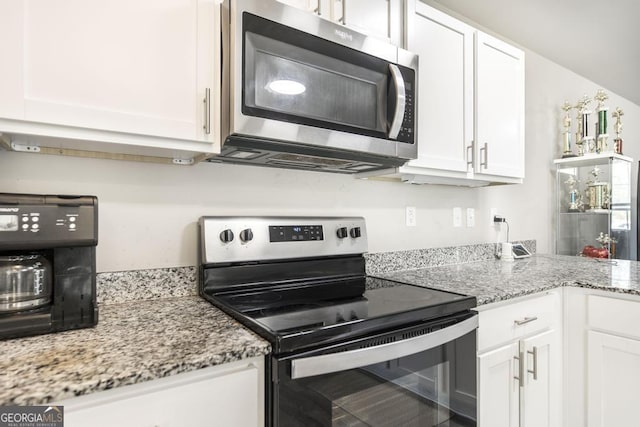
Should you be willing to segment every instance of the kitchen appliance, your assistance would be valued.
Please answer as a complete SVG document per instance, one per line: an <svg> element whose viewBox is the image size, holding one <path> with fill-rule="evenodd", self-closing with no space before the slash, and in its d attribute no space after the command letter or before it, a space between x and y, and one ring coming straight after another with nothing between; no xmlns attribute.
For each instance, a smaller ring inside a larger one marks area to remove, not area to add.
<svg viewBox="0 0 640 427"><path fill-rule="evenodd" d="M97 243L98 225L97 198L90 196L62 196L0 193L0 338L11 338L94 326L98 319L98 310L96 302L96 264L95 251Z"/></svg>
<svg viewBox="0 0 640 427"><path fill-rule="evenodd" d="M223 54L221 130L224 143L220 155L208 160L276 167L304 169L343 173L353 173L400 166L417 155L415 127L418 59L416 55L383 41L360 34L346 27L274 0L225 0L222 6Z"/></svg>
<svg viewBox="0 0 640 427"><path fill-rule="evenodd" d="M267 356L266 401L267 426L476 426L476 342L477 314L471 310L476 304L476 298L367 276L364 255L367 249L367 233L364 219L356 217L201 217L200 222L200 245L199 288L201 296L268 340L273 352Z"/></svg>

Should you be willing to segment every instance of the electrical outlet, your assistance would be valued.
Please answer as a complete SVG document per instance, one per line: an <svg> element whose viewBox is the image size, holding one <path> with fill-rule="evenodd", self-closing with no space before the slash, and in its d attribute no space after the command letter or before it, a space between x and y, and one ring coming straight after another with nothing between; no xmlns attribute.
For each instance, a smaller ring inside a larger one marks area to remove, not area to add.
<svg viewBox="0 0 640 427"><path fill-rule="evenodd" d="M492 228L494 228L498 225L494 223L494 218L498 213L498 209L496 208L492 208L490 209L489 222L489 226Z"/></svg>
<svg viewBox="0 0 640 427"><path fill-rule="evenodd" d="M467 226L468 228L473 227L475 227L475 212L474 208L467 208L466 212L467 216Z"/></svg>
<svg viewBox="0 0 640 427"><path fill-rule="evenodd" d="M406 207L406 226L413 227L415 227L417 222L416 219L416 208L414 207Z"/></svg>
<svg viewBox="0 0 640 427"><path fill-rule="evenodd" d="M462 211L460 207L454 207L453 210L453 226L456 227L461 227L462 223Z"/></svg>

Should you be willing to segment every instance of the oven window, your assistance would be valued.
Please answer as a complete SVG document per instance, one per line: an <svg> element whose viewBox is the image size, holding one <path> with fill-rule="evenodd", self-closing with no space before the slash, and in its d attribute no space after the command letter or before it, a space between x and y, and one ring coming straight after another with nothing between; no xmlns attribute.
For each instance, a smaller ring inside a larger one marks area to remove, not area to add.
<svg viewBox="0 0 640 427"><path fill-rule="evenodd" d="M454 341L424 352L367 366L294 380L284 378L276 387L276 426L362 426L381 427L414 426L418 427L443 426L476 426L476 369L475 365L476 341L475 330Z"/></svg>

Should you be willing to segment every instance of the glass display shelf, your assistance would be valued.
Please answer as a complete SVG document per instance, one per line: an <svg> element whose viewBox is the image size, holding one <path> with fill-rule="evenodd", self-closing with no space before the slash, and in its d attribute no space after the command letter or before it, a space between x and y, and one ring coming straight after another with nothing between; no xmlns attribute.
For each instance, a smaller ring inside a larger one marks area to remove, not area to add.
<svg viewBox="0 0 640 427"><path fill-rule="evenodd" d="M556 253L563 255L578 255L589 253L594 256L616 259L630 259L631 207L631 158L613 153L602 153L555 160L556 174ZM590 246L599 250L594 252Z"/></svg>

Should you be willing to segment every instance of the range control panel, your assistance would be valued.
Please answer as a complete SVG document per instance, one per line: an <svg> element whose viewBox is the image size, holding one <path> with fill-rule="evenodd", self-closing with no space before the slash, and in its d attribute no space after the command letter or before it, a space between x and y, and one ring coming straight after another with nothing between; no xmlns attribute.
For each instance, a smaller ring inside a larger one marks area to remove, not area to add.
<svg viewBox="0 0 640 427"><path fill-rule="evenodd" d="M220 217L211 216L200 218L201 264L209 264L260 261L265 260L289 259L360 254L367 252L366 228L364 218L358 217Z"/></svg>
<svg viewBox="0 0 640 427"><path fill-rule="evenodd" d="M66 196L15 195L3 193L0 197L0 250L37 249L83 245L97 245L97 198L89 196L82 196L78 197Z"/></svg>

